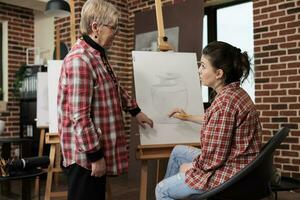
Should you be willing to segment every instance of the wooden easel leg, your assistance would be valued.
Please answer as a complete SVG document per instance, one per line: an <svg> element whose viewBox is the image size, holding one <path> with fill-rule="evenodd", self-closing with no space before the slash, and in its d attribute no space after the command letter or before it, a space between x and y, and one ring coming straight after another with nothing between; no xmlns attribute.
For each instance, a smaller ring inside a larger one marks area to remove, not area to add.
<svg viewBox="0 0 300 200"><path fill-rule="evenodd" d="M106 179L106 199L108 200L112 200L112 196L110 182L108 176Z"/></svg>
<svg viewBox="0 0 300 200"><path fill-rule="evenodd" d="M45 129L41 129L40 133L39 148L38 152L38 156L42 156L43 154L43 150L45 138ZM35 189L34 196L35 194L35 199L39 199L39 194L40 196L39 192L40 186L40 176L38 176L35 180Z"/></svg>
<svg viewBox="0 0 300 200"><path fill-rule="evenodd" d="M141 175L140 192L140 200L146 200L147 198L147 173L148 167L147 162L146 160L142 160L141 171Z"/></svg>
<svg viewBox="0 0 300 200"><path fill-rule="evenodd" d="M164 171L164 164L163 160L158 159L157 162L156 178L156 184L157 184L163 179L165 174L164 173L165 169Z"/></svg>
<svg viewBox="0 0 300 200"><path fill-rule="evenodd" d="M156 185L159 181L160 167L160 161L159 158L156 162L156 169L157 167L156 174Z"/></svg>
<svg viewBox="0 0 300 200"><path fill-rule="evenodd" d="M60 168L61 162L61 148L60 144L57 144L56 148L55 159L54 168ZM53 176L55 186L58 186L59 184L59 173L54 173L54 178Z"/></svg>
<svg viewBox="0 0 300 200"><path fill-rule="evenodd" d="M58 144L51 144L50 151L49 160L50 158L50 163L48 169L46 185L45 192L45 200L50 200L50 197L52 185L53 172L55 159L56 145Z"/></svg>

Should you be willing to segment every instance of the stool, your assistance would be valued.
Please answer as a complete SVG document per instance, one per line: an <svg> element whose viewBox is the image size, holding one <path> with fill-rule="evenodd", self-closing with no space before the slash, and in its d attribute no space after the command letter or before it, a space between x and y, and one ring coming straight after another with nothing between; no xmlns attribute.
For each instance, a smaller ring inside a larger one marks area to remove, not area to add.
<svg viewBox="0 0 300 200"><path fill-rule="evenodd" d="M275 194L275 200L277 200L277 192L280 191L289 191L291 190L300 189L300 180L290 177L283 176L282 175L281 180L279 185L273 185L272 184L271 189Z"/></svg>

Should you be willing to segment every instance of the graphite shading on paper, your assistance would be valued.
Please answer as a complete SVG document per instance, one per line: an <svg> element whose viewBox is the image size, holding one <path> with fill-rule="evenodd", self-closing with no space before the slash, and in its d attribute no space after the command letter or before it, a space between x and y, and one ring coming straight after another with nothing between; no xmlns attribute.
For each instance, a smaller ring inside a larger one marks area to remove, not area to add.
<svg viewBox="0 0 300 200"><path fill-rule="evenodd" d="M200 139L199 134L201 125L190 122L183 121L173 118L168 118L168 113L175 107L183 108L187 113L191 114L200 115L204 113L200 83L197 68L197 59L195 53L154 52L142 51L132 51L136 98L143 112L153 119L154 123L154 128L139 129L140 133L141 143L142 145L151 144L168 144L191 143L199 142Z"/></svg>

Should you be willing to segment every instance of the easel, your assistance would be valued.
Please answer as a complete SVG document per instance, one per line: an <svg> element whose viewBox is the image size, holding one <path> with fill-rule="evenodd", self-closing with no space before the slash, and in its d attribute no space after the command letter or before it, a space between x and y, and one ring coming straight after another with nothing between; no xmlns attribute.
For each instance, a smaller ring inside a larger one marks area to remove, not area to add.
<svg viewBox="0 0 300 200"><path fill-rule="evenodd" d="M158 183L162 177L161 171L160 160L169 158L172 150L177 144L166 144L164 145L138 145L136 152L136 158L141 160L141 172L140 187L140 191L139 200L146 200L147 198L148 164L148 160L157 160L156 167L157 165L156 178L156 183ZM160 51L166 51L173 50L172 46L167 42L167 37L165 36L163 19L162 12L161 0L155 0L156 15L158 32L158 47ZM196 147L200 147L199 143L190 143L188 144L180 144L183 145L187 145Z"/></svg>
<svg viewBox="0 0 300 200"><path fill-rule="evenodd" d="M50 164L49 164L47 177L45 193L45 200L50 200L52 196L53 197L67 197L67 191L60 191L52 192L52 187L53 173L57 173L62 172L62 170L60 166L60 141L58 133L47 133L46 135L45 142L46 144L50 144L50 151L49 156ZM75 9L74 0L70 0L69 2L70 6L70 30L71 44L72 46L75 42ZM56 60L60 60L60 34L58 26L56 26L56 31L57 35L56 42Z"/></svg>
<svg viewBox="0 0 300 200"><path fill-rule="evenodd" d="M60 191L52 192L52 187L53 173L57 173L62 172L62 169L60 168L60 164L61 163L57 162L57 156L58 158L59 154L57 154L58 150L60 149L56 147L60 144L60 142L59 137L57 133L46 133L45 143L48 144L50 144L50 150L49 157L50 163L48 169L46 185L45 192L45 200L50 200L52 196L53 197L67 197L67 191Z"/></svg>
<svg viewBox="0 0 300 200"><path fill-rule="evenodd" d="M155 0L156 16L157 21L158 35L158 47L160 51L166 51L173 50L172 46L167 42L168 38L165 36L164 25L162 11L161 0Z"/></svg>
<svg viewBox="0 0 300 200"><path fill-rule="evenodd" d="M37 127L40 128L40 137L39 141L38 156L39 157L43 155L44 144L45 140L45 129L48 127ZM39 195L40 181L40 177L38 176L35 180L35 197L38 197Z"/></svg>
<svg viewBox="0 0 300 200"><path fill-rule="evenodd" d="M55 130L51 133L46 133L45 143L50 145L50 152L49 156L50 162L48 169L45 194L45 200L50 200L52 196L54 198L61 197L67 197L67 191L58 191L52 192L52 182L54 173L58 173L63 171L62 170L60 166L60 139L58 134ZM69 0L71 14L70 12L70 32L71 46L75 44L76 40L75 24L75 9L74 0ZM58 30L57 29L56 52L56 60L60 60L61 59L59 51L60 49L60 35ZM111 197L110 186L107 178L107 190L106 188L107 196L107 200L111 200Z"/></svg>

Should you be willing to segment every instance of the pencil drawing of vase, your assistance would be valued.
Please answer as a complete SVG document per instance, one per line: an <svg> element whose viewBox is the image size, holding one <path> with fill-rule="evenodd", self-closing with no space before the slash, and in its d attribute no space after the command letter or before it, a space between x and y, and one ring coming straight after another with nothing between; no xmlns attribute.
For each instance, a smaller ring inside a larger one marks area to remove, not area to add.
<svg viewBox="0 0 300 200"><path fill-rule="evenodd" d="M179 121L168 117L168 114L173 108L178 107L184 109L186 109L187 104L188 100L188 92L186 87L179 73L162 73L157 75L159 82L151 86L151 92L153 105L155 112L156 110L157 118L156 116L157 123L167 124L172 123L176 123Z"/></svg>

